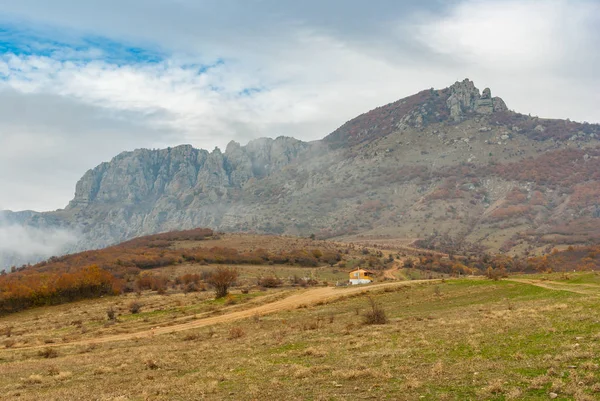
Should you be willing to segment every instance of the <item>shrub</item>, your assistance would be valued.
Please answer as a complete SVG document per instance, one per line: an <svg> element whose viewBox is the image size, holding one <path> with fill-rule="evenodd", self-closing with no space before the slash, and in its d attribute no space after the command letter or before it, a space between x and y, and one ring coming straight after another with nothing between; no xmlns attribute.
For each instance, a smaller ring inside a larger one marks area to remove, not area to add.
<svg viewBox="0 0 600 401"><path fill-rule="evenodd" d="M195 283L192 282L184 286L184 293L195 292L197 292L199 289L198 285Z"/></svg>
<svg viewBox="0 0 600 401"><path fill-rule="evenodd" d="M116 313L113 307L111 305L111 307L107 309L106 313L109 321L116 321Z"/></svg>
<svg viewBox="0 0 600 401"><path fill-rule="evenodd" d="M234 284L238 277L238 271L233 268L218 267L216 270L211 273L207 280L208 284L209 284L214 288L215 292L216 298L220 298L225 297L228 293L230 287Z"/></svg>
<svg viewBox="0 0 600 401"><path fill-rule="evenodd" d="M140 312L142 305L139 303L134 301L129 304L129 309L132 314L136 314Z"/></svg>
<svg viewBox="0 0 600 401"><path fill-rule="evenodd" d="M38 352L38 356L45 358L55 358L58 356L58 352L53 348L48 347L43 350L41 350Z"/></svg>
<svg viewBox="0 0 600 401"><path fill-rule="evenodd" d="M486 274L487 278L497 281L504 277L506 277L506 271L504 268L500 268L494 269L492 267L488 267Z"/></svg>
<svg viewBox="0 0 600 401"><path fill-rule="evenodd" d="M200 339L200 337L199 333L191 333L187 335L182 339L185 341L195 341L199 339Z"/></svg>
<svg viewBox="0 0 600 401"><path fill-rule="evenodd" d="M229 339L237 339L242 337L245 335L245 331L240 327L232 327L229 332Z"/></svg>
<svg viewBox="0 0 600 401"><path fill-rule="evenodd" d="M312 255L317 259L321 258L323 256L323 252L322 251L318 249L314 249L313 251L312 249Z"/></svg>
<svg viewBox="0 0 600 401"><path fill-rule="evenodd" d="M275 276L268 276L266 277L262 277L258 279L258 285L262 287L269 288L274 288L278 287L282 284L282 280Z"/></svg>
<svg viewBox="0 0 600 401"><path fill-rule="evenodd" d="M371 309L364 314L364 324L370 325L377 324L387 324L388 320L385 312L381 306L375 302L373 298L369 297L369 301Z"/></svg>

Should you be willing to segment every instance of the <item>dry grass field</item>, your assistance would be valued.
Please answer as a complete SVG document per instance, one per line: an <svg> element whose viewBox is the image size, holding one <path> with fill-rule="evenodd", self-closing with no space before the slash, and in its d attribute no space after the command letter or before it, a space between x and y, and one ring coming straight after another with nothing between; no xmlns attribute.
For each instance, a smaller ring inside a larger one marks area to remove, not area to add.
<svg viewBox="0 0 600 401"><path fill-rule="evenodd" d="M0 319L0 391L4 400L193 400L204 399L253 400L274 399L297 400L345 400L368 399L414 400L499 400L522 399L596 400L600 395L600 319L598 315L600 279L595 273L580 274L527 276L526 281L471 279L424 282L402 282L365 287L348 294L337 288L257 290L244 295L236 291L230 300L214 301L210 292L161 296L151 293L106 298L26 311ZM292 297L299 299L313 291L339 291L337 297L316 298L270 313L252 312ZM371 325L363 323L372 299L384 309L388 319L386 324ZM156 334L94 344L85 341L126 333L147 332L155 328ZM194 327L192 323L237 313L246 309L245 318ZM133 315L128 308L134 300L142 305L140 312ZM187 330L164 334L158 328L181 327ZM106 310L114 307L117 321L108 321Z"/></svg>

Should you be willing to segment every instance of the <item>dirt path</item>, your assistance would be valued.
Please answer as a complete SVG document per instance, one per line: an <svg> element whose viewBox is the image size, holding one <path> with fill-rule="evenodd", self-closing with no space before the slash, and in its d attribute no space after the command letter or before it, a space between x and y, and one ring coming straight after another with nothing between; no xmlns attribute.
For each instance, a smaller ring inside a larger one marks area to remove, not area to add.
<svg viewBox="0 0 600 401"><path fill-rule="evenodd" d="M397 272L404 266L404 262L402 261L396 261L391 268L384 271L383 274L384 278L390 280L398 280L398 277L394 274Z"/></svg>
<svg viewBox="0 0 600 401"><path fill-rule="evenodd" d="M302 306L328 301L357 293L379 290L389 287L407 286L427 282L431 283L438 280L414 280L401 282L386 283L343 288L329 287L301 290L291 296L249 309L201 319L164 327L158 327L131 333L125 333L90 339L57 344L50 344L11 348L5 351L15 350L14 351L40 348L98 344L153 337L154 336L179 332L252 317L256 315L264 315L286 310L292 310Z"/></svg>
<svg viewBox="0 0 600 401"><path fill-rule="evenodd" d="M397 280L397 277L393 274L396 273L399 269L399 268L396 264L395 266L391 268L384 271L383 274L384 278L390 280Z"/></svg>
<svg viewBox="0 0 600 401"><path fill-rule="evenodd" d="M506 280L520 283L533 285L541 288L558 291L563 291L586 295L600 295L600 287L591 285L587 285L567 284L558 282L537 280L531 279L519 279L514 278Z"/></svg>

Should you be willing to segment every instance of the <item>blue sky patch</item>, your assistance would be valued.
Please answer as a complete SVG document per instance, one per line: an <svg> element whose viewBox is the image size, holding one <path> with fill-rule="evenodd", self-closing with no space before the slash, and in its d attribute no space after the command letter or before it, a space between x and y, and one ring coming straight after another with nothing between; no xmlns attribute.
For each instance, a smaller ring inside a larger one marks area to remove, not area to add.
<svg viewBox="0 0 600 401"><path fill-rule="evenodd" d="M265 89L261 88L255 87L248 87L250 88L246 88L239 92L238 95L243 96L248 96L248 97L261 92Z"/></svg>
<svg viewBox="0 0 600 401"><path fill-rule="evenodd" d="M18 27L13 25L0 23L0 54L13 54L17 56L37 56L48 57L62 61L71 61L88 62L99 60L118 65L139 64L154 64L164 62L168 55L157 48L143 47L98 36L85 36L77 37L65 35L52 29L36 30Z"/></svg>

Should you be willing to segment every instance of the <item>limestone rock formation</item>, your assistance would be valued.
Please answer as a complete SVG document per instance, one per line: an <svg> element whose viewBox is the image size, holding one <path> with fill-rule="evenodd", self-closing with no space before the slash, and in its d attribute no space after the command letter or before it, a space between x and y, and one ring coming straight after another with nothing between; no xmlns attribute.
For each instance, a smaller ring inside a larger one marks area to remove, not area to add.
<svg viewBox="0 0 600 401"><path fill-rule="evenodd" d="M183 202L192 192L208 195L215 201L230 189L240 189L250 178L261 178L286 165L302 151L308 147L307 143L292 138L280 137L274 140L266 138L257 139L242 147L239 143L231 142L223 154L217 147L213 152L194 148L190 145L183 145L172 148L157 150L139 149L132 152L125 152L117 156L109 163L103 163L94 169L87 172L77 184L74 198L66 209L80 209L95 204L109 204L118 203L129 205L158 200L164 195Z"/></svg>
<svg viewBox="0 0 600 401"><path fill-rule="evenodd" d="M446 102L450 112L450 116L456 121L460 121L466 117L469 113L488 114L495 112L508 111L506 105L502 99L498 97L492 98L490 89L486 87L481 95L472 81L466 79L461 82L457 82L449 88L451 94Z"/></svg>

